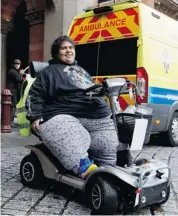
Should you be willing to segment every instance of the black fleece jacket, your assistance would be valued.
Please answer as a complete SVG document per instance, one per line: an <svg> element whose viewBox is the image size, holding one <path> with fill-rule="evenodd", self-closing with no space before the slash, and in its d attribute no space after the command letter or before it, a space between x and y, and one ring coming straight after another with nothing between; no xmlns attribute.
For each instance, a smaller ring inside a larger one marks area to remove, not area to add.
<svg viewBox="0 0 178 216"><path fill-rule="evenodd" d="M18 91L20 89L20 85L23 81L20 76L18 70L13 67L8 73L8 87L11 91L12 90Z"/></svg>
<svg viewBox="0 0 178 216"><path fill-rule="evenodd" d="M90 75L82 68L75 63L72 65L68 65L58 60L54 59L48 62L50 65L45 68L40 74L33 84L30 90L27 102L27 108L28 110L27 117L31 122L37 119L43 119L44 122L55 116L59 114L68 114L78 118L85 118L94 119L107 117L111 112L111 111L105 100L100 97L93 97L91 98L87 95L83 95L83 90L93 85L94 84Z"/></svg>

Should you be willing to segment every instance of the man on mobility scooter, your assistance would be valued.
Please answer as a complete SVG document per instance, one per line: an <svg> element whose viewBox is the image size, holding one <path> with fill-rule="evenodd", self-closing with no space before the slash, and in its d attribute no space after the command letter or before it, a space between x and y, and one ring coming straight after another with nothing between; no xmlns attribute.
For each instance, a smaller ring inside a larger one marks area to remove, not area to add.
<svg viewBox="0 0 178 216"><path fill-rule="evenodd" d="M116 147L126 158L129 166L131 163L131 158L127 145L118 144L118 140L113 121L110 117L111 111L105 100L100 97L90 97L83 94L83 90L95 84L89 74L82 68L75 63L75 46L73 41L66 36L62 36L54 41L51 48L52 59L49 63L50 65L43 70L30 89L30 105L31 111L28 115L28 119L32 122L32 129L39 134L44 143L50 150L60 161L65 168L73 171L76 175L80 175L84 177L92 170L97 167L92 161L93 160L99 165L116 165ZM92 160L88 159L88 150Z"/></svg>
<svg viewBox="0 0 178 216"><path fill-rule="evenodd" d="M55 40L51 47L52 59L49 64L39 75L31 87L27 104L28 108L28 118L32 123L32 130L38 134L51 154L60 162L63 168L74 173L70 175L62 171L56 164L47 157L40 150L32 146L28 147L32 150L33 160L25 157L22 161L20 170L22 181L25 185L32 186L32 181L38 182L39 172L35 171L33 162L38 163L45 176L62 182L87 192L91 196L92 206L99 214L114 214L118 206L118 202L123 202L124 198L133 206L137 206L141 203L141 206L166 201L169 193L170 173L169 167L164 164L154 162L153 166L146 170L144 166L130 166L133 164L129 149L129 145L118 141L118 135L119 131L116 124L119 119L119 105L116 100L118 93L122 86L127 86L126 80L121 78L113 79L108 79L101 85L94 85L91 77L85 70L76 64L75 59L75 47L73 41L65 35ZM141 190L146 181L148 186L156 186L155 179L152 178L157 178L159 189L156 194L154 201L149 194L148 201L144 195L140 198ZM110 108L102 97L103 95L107 95L111 99L112 117ZM91 92L100 86L100 91L93 93ZM157 193L164 194L158 197ZM126 165L128 168L120 168ZM31 170L34 172L29 176ZM154 171L154 176L150 174ZM37 175L35 180L35 172ZM124 191L120 190L124 187ZM118 200L118 193L120 198Z"/></svg>

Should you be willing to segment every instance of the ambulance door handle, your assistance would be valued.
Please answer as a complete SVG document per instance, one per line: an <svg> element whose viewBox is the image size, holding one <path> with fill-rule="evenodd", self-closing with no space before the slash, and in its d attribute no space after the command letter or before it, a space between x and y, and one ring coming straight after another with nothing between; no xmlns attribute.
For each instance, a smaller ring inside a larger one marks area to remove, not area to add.
<svg viewBox="0 0 178 216"><path fill-rule="evenodd" d="M142 41L143 40L139 39L137 41L137 47L141 46L142 45Z"/></svg>

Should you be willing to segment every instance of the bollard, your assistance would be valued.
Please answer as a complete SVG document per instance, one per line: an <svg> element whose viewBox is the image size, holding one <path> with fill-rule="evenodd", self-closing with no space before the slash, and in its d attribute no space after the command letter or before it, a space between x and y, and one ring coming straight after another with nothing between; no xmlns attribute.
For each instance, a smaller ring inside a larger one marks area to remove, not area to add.
<svg viewBox="0 0 178 216"><path fill-rule="evenodd" d="M1 132L4 133L11 133L11 99L12 95L10 91L11 90L5 89L4 89L1 94Z"/></svg>

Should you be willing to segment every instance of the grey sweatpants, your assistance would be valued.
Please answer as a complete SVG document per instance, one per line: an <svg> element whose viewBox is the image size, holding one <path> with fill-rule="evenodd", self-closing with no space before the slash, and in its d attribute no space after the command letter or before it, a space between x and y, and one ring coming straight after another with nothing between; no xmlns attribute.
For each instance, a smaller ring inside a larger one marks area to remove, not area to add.
<svg viewBox="0 0 178 216"><path fill-rule="evenodd" d="M39 133L44 143L50 150L59 160L66 169L71 170L77 174L79 171L80 159L88 156L88 152L90 158L94 160L97 165L116 165L116 150L122 150L127 149L128 146L123 144L119 144L113 121L110 117L99 119L88 119L82 118L78 119L70 115L65 115L61 114L56 116L52 118L46 122L40 125Z"/></svg>

